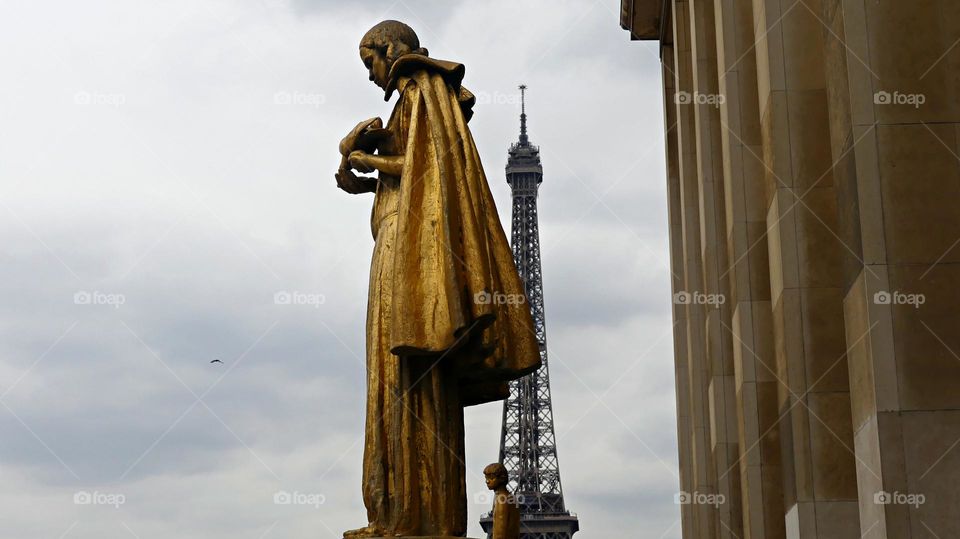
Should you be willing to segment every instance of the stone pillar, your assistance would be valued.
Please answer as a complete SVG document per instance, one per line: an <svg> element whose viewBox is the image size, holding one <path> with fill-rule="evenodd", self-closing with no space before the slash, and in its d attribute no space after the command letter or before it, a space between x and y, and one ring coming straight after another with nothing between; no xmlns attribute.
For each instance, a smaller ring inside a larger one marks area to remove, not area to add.
<svg viewBox="0 0 960 539"><path fill-rule="evenodd" d="M843 264L851 249L839 238L836 187L831 154L819 0L784 2L777 0L754 0L758 93L765 173L772 315L781 423L786 536L790 538L859 538L856 473L851 424L843 309Z"/></svg>
<svg viewBox="0 0 960 539"><path fill-rule="evenodd" d="M689 478L685 483L689 490L684 490L685 502L694 501L698 496L715 493L709 447L707 395L709 377L705 355L705 317L703 305L693 301L676 301L682 304L683 318L686 328L685 356L687 380L678 382L687 386L677 394L686 397L689 414L688 422L690 463ZM675 293L674 298L693 297L704 294L701 246L701 231L699 207L699 191L697 167L696 125L693 108L675 99L678 158L677 166L681 217L682 264L675 269L682 272L683 288ZM691 6L689 2L675 2L673 14L676 90L678 94L694 94L690 20ZM691 514L691 527L684 530L685 535L706 539L714 537L716 508L708 504L686 503L687 509Z"/></svg>
<svg viewBox="0 0 960 539"><path fill-rule="evenodd" d="M662 67L664 86L664 92L667 97L664 102L665 136L667 171L667 192L670 238L671 282L672 294L680 293L684 290L683 267L684 255L682 237L682 224L683 212L681 206L679 164L680 156L677 124L678 120L677 108L673 99L677 84L674 47L670 45L662 48ZM688 388L688 366L686 305L674 301L672 310L674 323L673 328L679 470L679 492L689 492L693 490L692 470L690 400ZM680 505L682 530L693 530L693 514L689 505Z"/></svg>
<svg viewBox="0 0 960 539"><path fill-rule="evenodd" d="M720 479L726 474L739 474L742 494L743 539L780 539L785 536L777 394L776 363L773 347L766 227L766 210L762 140L760 131L752 9L752 0L715 0L718 51L720 107L728 262L723 278L729 279L729 304L732 311L732 321L729 330L733 337L733 350L739 447L739 456L735 465L721 472Z"/></svg>
<svg viewBox="0 0 960 539"><path fill-rule="evenodd" d="M635 39L662 39L667 128L668 187L674 294L724 294L728 302L720 310L682 301L674 306L681 491L693 494L734 493L739 487L727 477L738 474L744 538L960 538L960 382L960 138L960 3L956 0L657 0L624 0L621 21ZM693 505L681 505L684 538L736 535L734 508ZM719 111L698 100L722 95ZM730 470L722 467L734 449L738 455ZM689 107L676 103L678 93L691 100ZM657 17L669 13L666 26Z"/></svg>
<svg viewBox="0 0 960 539"><path fill-rule="evenodd" d="M739 457L733 357L729 295L725 202L723 175L723 153L721 147L721 132L717 67L717 39L713 0L692 0L690 14L693 91L681 105L692 108L694 115L699 199L701 251L705 295L692 300L702 302L705 318L705 359L708 377L708 392L701 397L706 399L709 411L710 473L716 496L694 500L700 503L710 503L716 508L714 527L717 537L733 539L742 537L742 516L740 508L740 475L725 472L735 466Z"/></svg>
<svg viewBox="0 0 960 539"><path fill-rule="evenodd" d="M833 153L849 155L844 187L838 192L838 203L848 217L842 232L847 243L856 248L861 260L847 271L845 298L846 341L849 347L852 418L856 447L860 522L864 537L908 539L960 537L960 344L960 98L960 2L945 0L835 0L824 4L823 19L831 29L827 78L831 96Z"/></svg>

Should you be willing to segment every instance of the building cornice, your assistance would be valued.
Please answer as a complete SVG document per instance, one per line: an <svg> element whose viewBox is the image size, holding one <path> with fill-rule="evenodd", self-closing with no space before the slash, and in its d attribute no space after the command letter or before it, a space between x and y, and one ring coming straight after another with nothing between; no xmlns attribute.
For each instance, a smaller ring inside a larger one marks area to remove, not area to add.
<svg viewBox="0 0 960 539"><path fill-rule="evenodd" d="M665 10L668 3L664 0L621 0L621 27L629 31L633 40L662 40L663 20L666 15Z"/></svg>

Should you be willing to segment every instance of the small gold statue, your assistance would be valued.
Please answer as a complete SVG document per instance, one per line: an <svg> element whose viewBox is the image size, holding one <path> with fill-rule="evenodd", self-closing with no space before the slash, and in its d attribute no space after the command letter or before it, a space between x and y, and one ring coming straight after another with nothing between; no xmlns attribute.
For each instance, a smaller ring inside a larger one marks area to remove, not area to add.
<svg viewBox="0 0 960 539"><path fill-rule="evenodd" d="M360 43L360 56L373 82L384 90L386 101L395 93L400 95L387 124L377 117L359 123L340 143L341 164L335 178L339 187L350 194L374 192L371 226L375 242L370 274L366 332L367 397L362 489L368 525L344 533L345 538L395 537L412 536L437 538L464 537L468 525L465 484L463 407L502 399L508 395L507 383L539 368L541 358L527 301L490 301L494 298L526 299L468 124L475 97L461 85L464 65L430 58L411 27L396 21L383 21L367 32ZM353 172L380 172L377 178L359 176Z"/></svg>
<svg viewBox="0 0 960 539"><path fill-rule="evenodd" d="M497 462L489 465L483 470L487 487L494 492L493 524L490 539L519 539L520 517L517 501L507 488L508 480L508 471L502 463Z"/></svg>

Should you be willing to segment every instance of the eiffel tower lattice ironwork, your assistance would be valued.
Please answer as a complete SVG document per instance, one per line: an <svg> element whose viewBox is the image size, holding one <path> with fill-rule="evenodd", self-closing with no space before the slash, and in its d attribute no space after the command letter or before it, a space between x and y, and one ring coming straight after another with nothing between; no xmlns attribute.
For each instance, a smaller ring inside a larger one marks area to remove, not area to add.
<svg viewBox="0 0 960 539"><path fill-rule="evenodd" d="M512 245L514 257L532 313L542 364L537 371L510 383L510 395L504 402L499 461L510 471L509 487L518 501L521 515L520 539L569 539L579 528L578 517L566 510L561 483L554 428L548 365L537 209L537 196L543 173L538 147L530 144L527 132L525 106L525 85L521 85L521 121L519 141L510 146L505 175L512 191ZM481 518L482 529L491 537L492 516L488 513Z"/></svg>

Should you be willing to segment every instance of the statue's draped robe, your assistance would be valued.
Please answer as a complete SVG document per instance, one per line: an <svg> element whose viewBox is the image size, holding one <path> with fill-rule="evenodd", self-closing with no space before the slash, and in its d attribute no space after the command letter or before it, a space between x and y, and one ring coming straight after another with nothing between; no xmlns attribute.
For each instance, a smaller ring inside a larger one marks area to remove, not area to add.
<svg viewBox="0 0 960 539"><path fill-rule="evenodd" d="M395 89L401 94L386 128L393 132L393 147L405 157L401 178L381 173L373 208L372 227L376 243L371 267L367 329L367 410L363 470L363 496L372 528L385 535L464 535L466 530L463 406L501 399L507 395L507 382L535 370L541 362L528 304L482 168L475 144L467 127L474 98L460 86L464 66L411 54L400 58L393 65L387 99Z"/></svg>

